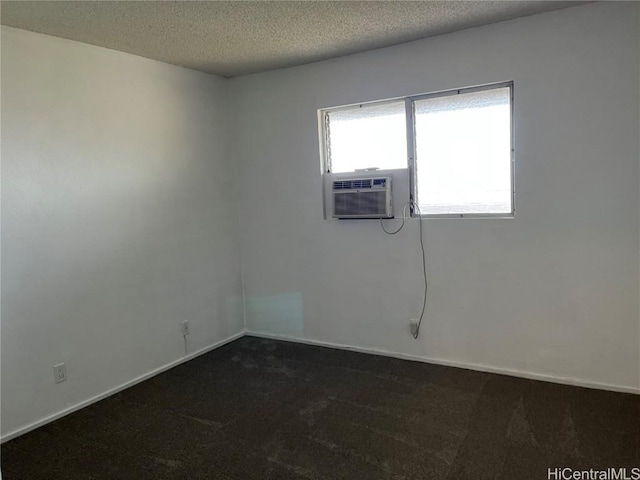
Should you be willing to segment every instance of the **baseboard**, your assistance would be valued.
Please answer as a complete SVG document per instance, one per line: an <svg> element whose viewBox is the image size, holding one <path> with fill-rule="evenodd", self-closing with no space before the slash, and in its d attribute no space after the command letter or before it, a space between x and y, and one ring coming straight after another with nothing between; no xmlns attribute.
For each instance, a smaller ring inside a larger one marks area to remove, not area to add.
<svg viewBox="0 0 640 480"><path fill-rule="evenodd" d="M598 383L579 379L562 377L517 370L501 368L478 364L458 362L434 358L387 351L382 349L360 347L316 340L252 331L246 331L245 335L325 347L346 350L362 353L379 355L412 361L434 364L490 373L505 375L560 384L640 395L640 388Z"/></svg>
<svg viewBox="0 0 640 480"><path fill-rule="evenodd" d="M174 367L240 338L246 335L338 349L390 357L407 360L453 367L543 381L574 386L640 395L640 388L597 383L579 379L561 377L470 363L465 363L388 351L381 349L360 347L317 340L273 334L265 332L249 331L244 330L227 338L160 367L91 398L74 405L52 415L48 416L8 433L0 438L1 444L83 408L137 384Z"/></svg>
<svg viewBox="0 0 640 480"><path fill-rule="evenodd" d="M50 415L25 426L8 433L0 438L0 443L3 443L26 433L46 424L72 413L146 380L172 368L242 337L246 334L244 330L229 337L160 367L95 396L69 407L57 413Z"/></svg>

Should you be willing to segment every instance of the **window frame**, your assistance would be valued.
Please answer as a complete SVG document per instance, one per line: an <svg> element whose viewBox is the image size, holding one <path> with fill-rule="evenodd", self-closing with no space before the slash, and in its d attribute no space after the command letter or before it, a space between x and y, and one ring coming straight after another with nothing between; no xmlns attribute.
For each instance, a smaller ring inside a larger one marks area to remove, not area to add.
<svg viewBox="0 0 640 480"><path fill-rule="evenodd" d="M352 104L329 108L320 109L319 111L321 120L322 136L322 147L323 172L328 173L334 173L331 171L330 150L329 138L328 115L330 113L353 109L356 107L360 107L372 105L381 105L405 102L407 97L398 97L392 98ZM405 106L405 118L407 115L406 104ZM346 174L351 172L342 172Z"/></svg>
<svg viewBox="0 0 640 480"><path fill-rule="evenodd" d="M323 173L331 173L329 128L328 127L328 113L349 109L359 106L378 104L393 103L404 101L405 105L406 128L407 164L409 179L409 187L411 206L411 217L436 218L514 218L516 207L515 184L515 135L514 112L514 81L505 81L504 82L494 83L477 86L452 89L422 94L365 102L318 110L320 129L320 147ZM413 207L413 203L417 197L417 181L416 176L417 168L415 114L415 101L450 96L509 87L510 115L510 174L511 196L511 211L496 213L464 213L418 214Z"/></svg>

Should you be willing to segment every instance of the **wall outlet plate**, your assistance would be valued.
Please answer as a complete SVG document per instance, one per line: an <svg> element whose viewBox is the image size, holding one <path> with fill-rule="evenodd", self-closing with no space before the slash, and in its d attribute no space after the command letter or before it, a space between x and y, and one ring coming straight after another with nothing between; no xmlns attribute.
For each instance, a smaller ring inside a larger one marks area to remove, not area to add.
<svg viewBox="0 0 640 480"><path fill-rule="evenodd" d="M189 321L187 320L185 320L181 322L181 331L183 336L189 335L190 331L189 325Z"/></svg>
<svg viewBox="0 0 640 480"><path fill-rule="evenodd" d="M410 319L410 331L411 335L416 336L418 331L418 326L419 320L417 319Z"/></svg>
<svg viewBox="0 0 640 480"><path fill-rule="evenodd" d="M67 379L66 367L64 363L63 363L58 364L53 366L54 382L57 384L66 381Z"/></svg>

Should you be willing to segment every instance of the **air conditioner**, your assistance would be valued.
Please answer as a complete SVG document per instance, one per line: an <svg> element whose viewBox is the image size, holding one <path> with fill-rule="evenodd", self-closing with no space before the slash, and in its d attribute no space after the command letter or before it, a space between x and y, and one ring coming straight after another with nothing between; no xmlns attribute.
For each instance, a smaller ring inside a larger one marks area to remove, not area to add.
<svg viewBox="0 0 640 480"><path fill-rule="evenodd" d="M391 176L379 177L365 177L355 178L347 176L343 177L336 175L332 179L331 190L332 200L332 217L341 219L374 218L393 218L392 191L392 180Z"/></svg>

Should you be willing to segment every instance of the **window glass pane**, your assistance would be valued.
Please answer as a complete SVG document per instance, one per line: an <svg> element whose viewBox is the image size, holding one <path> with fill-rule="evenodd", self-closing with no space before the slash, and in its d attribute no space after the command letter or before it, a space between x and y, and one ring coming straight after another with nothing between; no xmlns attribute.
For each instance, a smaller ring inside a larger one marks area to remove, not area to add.
<svg viewBox="0 0 640 480"><path fill-rule="evenodd" d="M330 162L332 172L336 173L376 167L382 169L407 168L405 101L403 101L388 103L364 105L351 108L328 112L328 128L329 144L328 158Z"/></svg>
<svg viewBox="0 0 640 480"><path fill-rule="evenodd" d="M416 167L417 201L422 214L457 214L512 213L511 156L511 122L510 89L505 87L494 89L418 100L414 101L415 115Z"/></svg>

